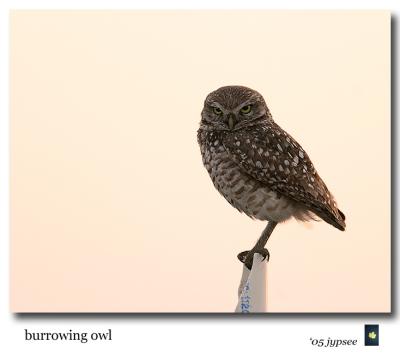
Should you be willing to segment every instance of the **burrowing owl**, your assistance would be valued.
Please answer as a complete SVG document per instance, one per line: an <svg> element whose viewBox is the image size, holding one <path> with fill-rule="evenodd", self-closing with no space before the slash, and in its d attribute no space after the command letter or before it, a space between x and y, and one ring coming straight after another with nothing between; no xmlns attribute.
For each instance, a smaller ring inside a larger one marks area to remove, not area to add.
<svg viewBox="0 0 400 354"><path fill-rule="evenodd" d="M275 123L261 94L249 88L241 86L225 86L210 93L206 98L201 115L201 121L197 136L201 151L203 162L216 188L235 208L253 218L269 221L260 238L252 250L243 252L237 256L250 270L254 253L260 253L269 258L268 250L263 248L276 225L292 217L304 221L318 217L342 231L345 230L345 215L338 209L334 198L317 172L307 154L293 138Z"/></svg>

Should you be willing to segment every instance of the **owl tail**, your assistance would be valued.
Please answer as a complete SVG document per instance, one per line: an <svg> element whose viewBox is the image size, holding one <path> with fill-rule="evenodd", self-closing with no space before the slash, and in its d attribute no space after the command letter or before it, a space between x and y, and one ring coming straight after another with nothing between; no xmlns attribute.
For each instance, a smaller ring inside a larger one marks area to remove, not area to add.
<svg viewBox="0 0 400 354"><path fill-rule="evenodd" d="M334 215L331 211L326 210L322 211L314 211L316 215L317 215L326 222L330 224L336 228L342 231L345 231L346 225L345 220L345 216L343 212L337 208L338 216Z"/></svg>

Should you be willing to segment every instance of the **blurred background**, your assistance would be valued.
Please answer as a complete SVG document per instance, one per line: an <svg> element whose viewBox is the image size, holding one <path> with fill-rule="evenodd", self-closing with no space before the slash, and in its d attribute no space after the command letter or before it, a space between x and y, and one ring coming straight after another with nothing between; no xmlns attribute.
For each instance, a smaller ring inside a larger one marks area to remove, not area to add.
<svg viewBox="0 0 400 354"><path fill-rule="evenodd" d="M277 227L268 243L271 259L268 265L268 312L390 312L390 13L380 11L12 11L11 19L11 310L20 312L231 312L235 309L242 266L236 258L237 253L251 248L265 226L264 222L254 221L232 208L216 190L202 164L196 134L204 99L209 92L221 86L235 84L248 86L262 93L275 120L303 146L347 217L347 230L343 233L322 222L302 224L292 220Z"/></svg>

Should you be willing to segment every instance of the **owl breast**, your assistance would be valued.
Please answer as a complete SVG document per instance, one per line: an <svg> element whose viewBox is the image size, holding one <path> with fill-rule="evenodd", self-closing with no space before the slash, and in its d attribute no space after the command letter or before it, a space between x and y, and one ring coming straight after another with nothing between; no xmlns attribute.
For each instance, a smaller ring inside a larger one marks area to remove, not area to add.
<svg viewBox="0 0 400 354"><path fill-rule="evenodd" d="M227 201L241 212L243 212L249 216L256 219L280 222L290 218L295 213L295 206L292 201L280 195L244 172L230 157L222 143L221 138L216 133L210 132L202 132L203 136L199 136L199 140L201 149L203 163L207 170L215 187L224 197Z"/></svg>

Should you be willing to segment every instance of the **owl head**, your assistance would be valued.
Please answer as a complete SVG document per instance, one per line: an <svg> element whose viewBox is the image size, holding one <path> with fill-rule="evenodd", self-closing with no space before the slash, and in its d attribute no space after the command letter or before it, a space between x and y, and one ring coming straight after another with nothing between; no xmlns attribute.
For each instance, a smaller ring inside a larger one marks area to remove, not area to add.
<svg viewBox="0 0 400 354"><path fill-rule="evenodd" d="M263 122L272 118L267 106L261 94L254 90L243 86L224 86L212 92L206 97L201 115L201 127L208 130L215 130L236 131L248 126L252 126Z"/></svg>

